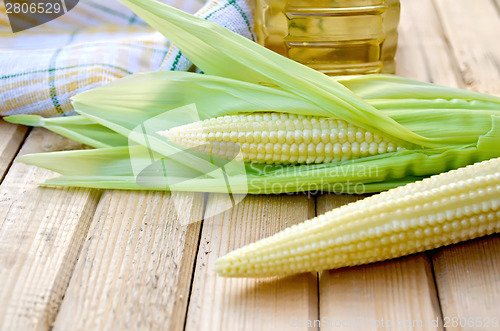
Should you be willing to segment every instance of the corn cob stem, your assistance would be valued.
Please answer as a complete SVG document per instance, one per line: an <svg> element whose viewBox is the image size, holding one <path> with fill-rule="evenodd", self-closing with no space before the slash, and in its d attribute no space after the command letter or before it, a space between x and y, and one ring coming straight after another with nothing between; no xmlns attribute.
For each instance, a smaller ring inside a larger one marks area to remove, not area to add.
<svg viewBox="0 0 500 331"><path fill-rule="evenodd" d="M259 113L257 114L233 115L214 118L177 127L159 133L176 144L208 154L227 159L233 159L239 157L246 162L256 162L274 164L292 164L336 162L396 151L400 147L385 138L350 124L342 120L313 116L306 116L283 113Z"/></svg>
<svg viewBox="0 0 500 331"><path fill-rule="evenodd" d="M382 193L333 210L323 215L286 229L275 235L234 251L219 259L215 268L221 275L232 277L261 277L323 270L363 264L394 258L471 239L500 231L500 157L436 176Z"/></svg>

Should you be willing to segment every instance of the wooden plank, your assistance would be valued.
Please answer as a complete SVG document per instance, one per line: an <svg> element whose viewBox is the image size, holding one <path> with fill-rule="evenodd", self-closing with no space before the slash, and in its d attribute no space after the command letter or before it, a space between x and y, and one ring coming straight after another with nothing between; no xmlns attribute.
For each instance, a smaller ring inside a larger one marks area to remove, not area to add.
<svg viewBox="0 0 500 331"><path fill-rule="evenodd" d="M457 72L455 62L447 41L438 16L433 5L432 0L401 0L401 14L400 25L398 30L400 35L398 51L396 56L397 66L397 74L401 76L448 86L453 87L464 87L460 76Z"/></svg>
<svg viewBox="0 0 500 331"><path fill-rule="evenodd" d="M475 240L443 249L433 255L433 263L444 320L450 330L498 330L500 326L500 313L498 307L500 296L500 235L494 235L483 239ZM485 325L489 321L489 326Z"/></svg>
<svg viewBox="0 0 500 331"><path fill-rule="evenodd" d="M500 315L497 305L500 299L500 237L498 235L444 248L433 255L433 262L440 300L444 318L449 320L449 330L467 330L478 329L478 323L485 322L487 318L500 320ZM435 3L440 15L460 71L467 85L471 89L482 92L500 95L500 45L492 40L498 40L498 31L500 31L500 16L491 1L479 0L472 2L460 0L455 1L437 0ZM453 325L453 318L466 319L472 318L472 324Z"/></svg>
<svg viewBox="0 0 500 331"><path fill-rule="evenodd" d="M318 317L317 304L317 273L304 274L278 279L231 279L217 276L214 269L215 260L229 251L273 234L282 229L314 216L314 200L302 195L290 196L283 195L277 196L249 196L230 210L210 218L204 221L186 324L187 331L219 330L313 330L317 328L307 326L308 321L314 322ZM211 195L207 204L207 214L218 207L225 202L219 195Z"/></svg>
<svg viewBox="0 0 500 331"><path fill-rule="evenodd" d="M103 330L107 329L124 330L183 330L194 262L196 254L205 199L203 194L176 194L175 201L171 194L159 192L141 192L107 191L99 204L79 260L62 304L54 326L54 330ZM178 215L177 210L182 211L182 215Z"/></svg>
<svg viewBox="0 0 500 331"><path fill-rule="evenodd" d="M366 330L377 330L390 327L381 327L382 321L392 323L392 329L399 330L412 330L419 329L420 322L424 330L442 330L441 314L430 261L423 253L395 260L354 268L347 268L320 273L319 277L321 317L327 322L334 323L335 328L341 330L361 329ZM399 46L397 57L397 74L410 78L437 83L453 87L460 86L455 73L454 63L438 18L431 0L402 0ZM356 200L361 197L351 196L325 195L317 199L317 210L319 214Z"/></svg>
<svg viewBox="0 0 500 331"><path fill-rule="evenodd" d="M0 187L0 281L2 285L0 289L0 327L5 330L48 330L53 321L73 270L93 213L100 197L100 192L95 190L66 188L62 189L39 188L36 184L56 175L50 171L31 166L15 163L11 168ZM19 154L65 149L74 145L66 139L42 129L33 129Z"/></svg>
<svg viewBox="0 0 500 331"><path fill-rule="evenodd" d="M4 177L12 161L19 150L28 130L28 128L24 126L11 124L4 121L5 120L0 119L0 182Z"/></svg>
<svg viewBox="0 0 500 331"><path fill-rule="evenodd" d="M500 28L500 21L498 12L490 0L477 0L473 1L463 0L434 0L435 4L438 11L445 31L458 65L461 76L469 89L485 93L500 95L500 45L497 41Z"/></svg>
<svg viewBox="0 0 500 331"><path fill-rule="evenodd" d="M425 255L419 254L403 258L364 266L326 271L319 274L320 303L321 318L325 328L331 327L337 330L379 330L383 329L402 330L442 330L439 305L433 279L431 263ZM319 214L357 200L364 196L325 195L317 199L317 210Z"/></svg>

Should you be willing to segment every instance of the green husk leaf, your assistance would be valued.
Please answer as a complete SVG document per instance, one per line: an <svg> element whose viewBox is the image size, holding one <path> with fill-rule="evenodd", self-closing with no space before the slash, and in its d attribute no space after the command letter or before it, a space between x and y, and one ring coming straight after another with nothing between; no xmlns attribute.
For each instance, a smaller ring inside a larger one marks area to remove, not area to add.
<svg viewBox="0 0 500 331"><path fill-rule="evenodd" d="M212 167L205 157L182 153L180 155L181 148L167 141L156 133L175 126L226 114L270 110L302 113L310 106L308 102L289 93L263 86L217 77L184 72L156 72L130 76L103 87L80 94L73 98L73 105L78 113L95 122L107 127L132 141L163 155L175 154L184 159L185 165L203 173ZM138 124L148 122L154 127L137 133ZM194 114L187 116L189 112Z"/></svg>
<svg viewBox="0 0 500 331"><path fill-rule="evenodd" d="M115 83L81 94L74 98L74 106L78 112L105 126L108 126L126 136L138 123L163 113L169 109L174 109L189 103L195 104L200 120L214 117L245 112L271 111L322 116L328 115L322 109L302 98L288 92L272 88L219 77L180 72L157 72L129 76ZM406 98L407 93L403 91L398 95L394 94L397 84L393 88L385 89L379 88L386 84L385 80L380 80L378 76L371 76L376 82L369 81L363 76L349 78L350 86L354 92L362 94L368 91L357 80L370 82L371 89L379 91L376 97L381 99L367 99L366 101L400 124L419 135L433 139L449 146L471 144L477 143L478 136L487 133L491 128L491 116L500 114L500 98L498 103L491 101L479 102L480 98L486 99L490 96L479 94L477 101L469 101L470 97L469 92L464 91L464 97L459 97L462 90L442 87L435 87L445 90L450 99L422 99ZM406 79L401 79L401 84L422 86L427 90L432 91L433 84L421 83ZM400 104L407 103L407 108L389 108L382 106L380 100L389 100ZM471 92L474 96L478 94Z"/></svg>
<svg viewBox="0 0 500 331"><path fill-rule="evenodd" d="M31 154L20 156L18 160L26 164L39 166L61 174L68 175L90 176L98 173L103 176L111 175L120 176L126 175L133 176L133 172L130 160L129 146L123 146L121 147L104 148L85 150L78 150ZM149 158L146 154L144 157Z"/></svg>
<svg viewBox="0 0 500 331"><path fill-rule="evenodd" d="M416 134L376 110L346 88L323 74L277 54L219 25L191 15L153 0L120 0L153 27L163 34L178 47L193 63L207 74L230 78L255 84L263 84L288 91L307 100L330 114L330 117L340 118L373 132L380 132L398 142L405 142L428 147L436 146L440 143Z"/></svg>
<svg viewBox="0 0 500 331"><path fill-rule="evenodd" d="M319 116L332 116L329 112L292 93L282 90L221 77L204 75L186 72L166 71L168 72L154 72L131 75L102 87L85 92L73 97L72 101L76 111L88 118L107 126L114 126L121 134L125 135L139 123L168 111L192 104L195 105L200 120L231 114L247 112L267 111L286 112L305 115L313 113ZM179 121L182 121L183 114L179 114ZM171 120L177 121L176 117Z"/></svg>
<svg viewBox="0 0 500 331"><path fill-rule="evenodd" d="M236 193L246 193L261 194L314 191L324 191L340 193L366 193L377 192L408 183L436 173L443 172L494 157L498 154L496 147L500 141L500 116L492 117L493 127L491 131L480 137L477 146L465 146L441 152L434 150L403 151L335 164L326 164L294 166L275 166L256 164L248 164L244 175L240 174L234 175L231 184L231 192ZM60 173L65 176L48 180L44 185L54 186L65 185L100 188L170 190L171 186L150 186L138 183L138 179L133 173L127 148L119 148L96 150L70 151L22 156L22 162L42 166ZM176 181L175 189L185 191L226 192L225 181L198 173L183 173ZM149 179L153 183L163 183L165 174L160 173ZM149 157L146 149L141 149L142 156L147 162ZM83 165L85 170L75 170ZM185 168L180 162L179 169ZM180 172L174 172L173 177Z"/></svg>
<svg viewBox="0 0 500 331"><path fill-rule="evenodd" d="M73 154L34 155L21 158L25 162L49 167L61 173L62 177L47 181L45 185L66 185L101 188L179 190L192 191L227 192L229 177L232 193L278 193L317 190L355 193L360 184L366 193L384 190L420 178L498 156L500 152L496 148L500 142L499 98L385 75L330 78L278 55L223 28L153 1L122 0L177 45L186 55L208 75L174 72L165 72L134 75L75 97L73 103L77 112L86 118L127 138L132 145L127 154L125 149L108 149L99 152L77 151ZM255 111L272 111L341 118L361 127L407 143L409 149L346 162L293 166L275 166L247 163L243 174L235 164L226 165L223 161L186 151L155 133L179 125L218 116ZM137 174L136 163L147 165L144 173ZM224 177L216 170L217 166L224 166ZM89 169L80 172L82 159ZM165 168L171 164L173 170L166 175Z"/></svg>
<svg viewBox="0 0 500 331"><path fill-rule="evenodd" d="M444 101L447 108L450 104L464 108L465 101L470 101L473 109L499 109L500 97L466 90L443 86L435 84L410 79L394 75L380 74L372 74L370 75L336 76L332 78L346 87L354 93L366 101L373 100L385 100L386 106L391 108L398 99L410 103L414 100L418 101L417 106L423 105L426 108L439 108L434 105ZM493 108L482 108L486 105ZM430 102L420 104L424 100ZM454 100L460 104L453 104Z"/></svg>
<svg viewBox="0 0 500 331"><path fill-rule="evenodd" d="M60 135L89 146L96 148L103 148L117 146L127 146L128 139L107 128L92 121L82 116L77 116L50 118L46 118L36 115L16 115L5 117L4 120L11 123L39 127L43 127Z"/></svg>
<svg viewBox="0 0 500 331"><path fill-rule="evenodd" d="M90 104L86 106L79 100L84 94L74 98L76 104L87 110L89 115L106 114L116 106L116 99L123 101L127 110L118 109L119 114L109 116L109 120L102 123L124 121L135 124L171 108L177 108L189 102L202 106L201 119L239 112L274 111L303 114L306 109L321 112L320 108L291 93L263 86L209 76L178 72L159 72L142 74L127 77L102 89L97 89L89 93ZM491 115L500 114L500 98L483 94L426 83L395 76L381 75L359 76L335 77L339 82L345 85L355 93L364 97L367 102L413 132L451 144L469 144L477 142L477 137L491 130ZM35 115L17 115L3 118L12 123L43 127L71 139L96 148L128 145L127 139L119 134L82 116L47 118ZM147 114L135 111L144 107L144 100L159 100L160 104L149 110ZM430 98L431 95L441 95L440 99ZM248 91L254 91L249 99ZM103 107L94 107L96 103ZM123 125L130 128L134 125ZM193 95L192 91L199 91Z"/></svg>

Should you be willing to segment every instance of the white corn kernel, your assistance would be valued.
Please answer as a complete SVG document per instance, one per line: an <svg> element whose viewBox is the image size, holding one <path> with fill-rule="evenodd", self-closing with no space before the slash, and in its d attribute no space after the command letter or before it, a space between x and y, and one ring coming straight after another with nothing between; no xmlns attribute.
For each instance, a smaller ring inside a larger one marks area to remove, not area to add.
<svg viewBox="0 0 500 331"><path fill-rule="evenodd" d="M356 158L400 150L402 147L384 138L339 119L281 113L262 113L257 114L231 115L206 120L173 128L159 133L178 145L223 158L233 158L239 149L233 145L237 143L241 146L239 158L246 162L255 162L279 164L313 163L346 161ZM283 155L290 155L288 160Z"/></svg>
<svg viewBox="0 0 500 331"><path fill-rule="evenodd" d="M219 274L230 277L263 277L324 270L375 262L419 252L497 232L500 232L500 157L442 174L378 194L333 210L325 214L286 229L268 238L263 239L253 244L231 252L217 261L216 268Z"/></svg>

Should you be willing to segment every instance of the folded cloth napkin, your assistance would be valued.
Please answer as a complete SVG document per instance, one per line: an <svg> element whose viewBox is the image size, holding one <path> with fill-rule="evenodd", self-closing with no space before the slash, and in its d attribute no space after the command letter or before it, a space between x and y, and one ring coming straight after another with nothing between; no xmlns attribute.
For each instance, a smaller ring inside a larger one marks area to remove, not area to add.
<svg viewBox="0 0 500 331"><path fill-rule="evenodd" d="M169 43L164 36L155 31L123 5L117 1L80 0L76 6L64 15L45 24L14 34L10 29L9 22L4 4L0 1L0 116L20 114L38 114L46 117L71 115L75 114L70 102L70 97L87 90L104 85L112 81L134 73L163 70L188 70L192 65L177 48ZM210 0L203 6L204 0L161 0L165 3L189 12L196 12L196 16L215 22L254 41L251 9L245 0Z"/></svg>

